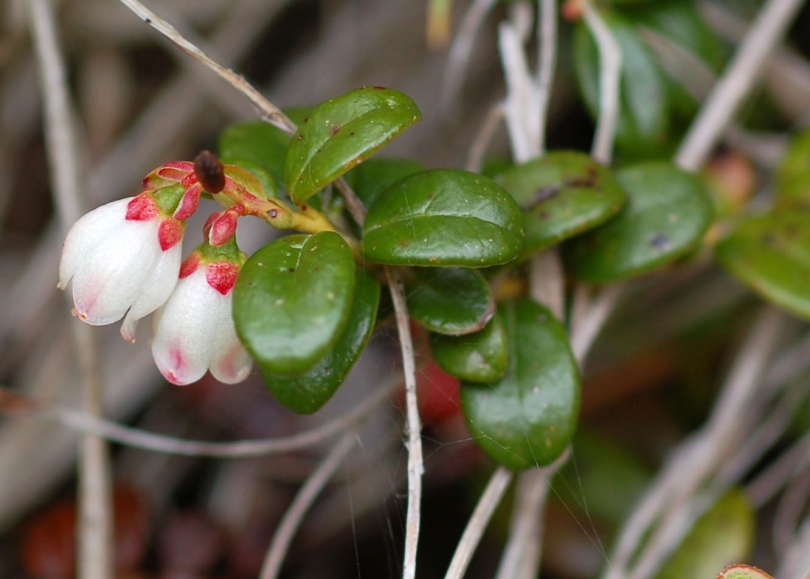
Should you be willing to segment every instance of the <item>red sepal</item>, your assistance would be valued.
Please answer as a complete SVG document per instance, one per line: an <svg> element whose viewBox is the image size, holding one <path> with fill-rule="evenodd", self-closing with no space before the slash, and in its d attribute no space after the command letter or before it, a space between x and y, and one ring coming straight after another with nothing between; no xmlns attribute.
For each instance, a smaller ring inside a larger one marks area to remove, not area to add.
<svg viewBox="0 0 810 579"><path fill-rule="evenodd" d="M199 183L195 183L189 188L183 196L174 213L173 217L180 221L184 221L191 217L197 209L202 191L202 187Z"/></svg>
<svg viewBox="0 0 810 579"><path fill-rule="evenodd" d="M188 258L183 261L180 268L179 277L181 279L186 277L190 275L195 272L198 268L201 261L201 255L196 251L190 254Z"/></svg>
<svg viewBox="0 0 810 579"><path fill-rule="evenodd" d="M233 288L238 278L240 266L228 261L219 261L208 265L206 269L206 279L209 285L223 295L227 295Z"/></svg>
<svg viewBox="0 0 810 579"><path fill-rule="evenodd" d="M134 197L127 205L126 220L147 221L156 217L159 215L159 209L155 200L149 193L145 191Z"/></svg>
<svg viewBox="0 0 810 579"><path fill-rule="evenodd" d="M159 242L162 250L165 251L169 250L182 240L185 228L185 224L172 218L165 218L160 224L158 232Z"/></svg>

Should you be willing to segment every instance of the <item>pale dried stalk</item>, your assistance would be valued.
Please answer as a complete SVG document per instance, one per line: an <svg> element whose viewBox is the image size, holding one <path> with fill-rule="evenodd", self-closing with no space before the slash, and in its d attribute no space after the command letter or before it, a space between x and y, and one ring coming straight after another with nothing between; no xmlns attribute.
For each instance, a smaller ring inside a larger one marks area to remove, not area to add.
<svg viewBox="0 0 810 579"><path fill-rule="evenodd" d="M582 285L578 290L576 296L579 310L574 317L574 321L571 334L571 348L578 363L581 367L589 350L608 317L613 310L624 288L623 284L615 283L603 289L595 299L591 300L588 294L589 289Z"/></svg>
<svg viewBox="0 0 810 579"><path fill-rule="evenodd" d="M464 575L476 548L479 543L484 531L501 500L514 474L503 467L499 467L490 479L472 515L458 544L452 560L444 579L461 579Z"/></svg>
<svg viewBox="0 0 810 579"><path fill-rule="evenodd" d="M462 84L465 70L471 54L475 39L487 15L495 4L497 0L474 0L463 17L452 44L448 57L442 85L442 102L446 104L452 104L456 97Z"/></svg>
<svg viewBox="0 0 810 579"><path fill-rule="evenodd" d="M504 116L503 103L498 103L490 108L479 131L474 139L469 151L465 165L465 170L477 172L480 171L483 161L484 156L499 125Z"/></svg>
<svg viewBox="0 0 810 579"><path fill-rule="evenodd" d="M538 141L534 130L536 126L534 119L537 113L533 82L529 73L527 61L518 31L519 23L502 22L499 27L499 48L507 86L507 94L504 105L505 117L514 159L519 164L539 155Z"/></svg>
<svg viewBox="0 0 810 579"><path fill-rule="evenodd" d="M275 533L264 561L260 574L258 579L274 579L280 573L288 548L307 511L343 461L348 453L356 443L356 432L349 431L332 449L324 460L312 474L301 488L285 513Z"/></svg>
<svg viewBox="0 0 810 579"><path fill-rule="evenodd" d="M409 318L402 280L397 270L387 265L385 270L395 310L397 327L400 342L405 382L407 429L408 471L408 499L406 525L405 552L403 567L403 579L413 579L416 574L416 556L420 529L421 513L422 477L424 470L421 436L421 422L418 409L416 388L414 351L409 324Z"/></svg>
<svg viewBox="0 0 810 579"><path fill-rule="evenodd" d="M620 110L620 82L622 59L620 47L599 13L592 5L590 0L580 0L584 21L596 42L599 54L600 64L599 92L600 96L599 111L596 132L592 149L592 156L598 161L606 165L610 165L612 160L613 148Z"/></svg>
<svg viewBox="0 0 810 579"><path fill-rule="evenodd" d="M544 154L545 150L547 119L553 79L556 66L558 36L557 32L558 26L557 16L558 12L556 0L541 0L538 32L538 58L539 66L536 79L536 87L538 114L538 121L537 134L539 154Z"/></svg>
<svg viewBox="0 0 810 579"><path fill-rule="evenodd" d="M537 570L541 549L543 512L551 478L557 470L557 466L540 469L533 469L521 474L518 483L515 496L515 502L510 522L509 538L496 575L496 579L530 579L537 576Z"/></svg>
<svg viewBox="0 0 810 579"><path fill-rule="evenodd" d="M375 409L388 399L400 382L399 377L392 377L369 398L350 412L316 428L287 437L226 442L209 442L180 439L125 426L65 407L39 408L35 405L31 410L38 417L56 421L68 428L131 447L155 452L188 456L200 456L235 459L273 455L308 448L332 439L336 433L362 421Z"/></svg>
<svg viewBox="0 0 810 579"><path fill-rule="evenodd" d="M64 231L81 215L81 192L76 140L64 65L58 44L56 27L50 0L32 0L26 3L40 66L46 137L56 205ZM114 574L111 480L106 442L99 437L88 435L82 439L79 468L79 495L77 575L80 579L111 579ZM97 343L91 328L82 324L73 324L73 341L81 368L84 409L96 418L102 414L103 388L100 372Z"/></svg>
<svg viewBox="0 0 810 579"><path fill-rule="evenodd" d="M688 171L696 171L702 166L719 138L730 122L742 102L750 93L762 70L762 66L768 56L781 40L802 4L802 0L770 0L758 14L749 31L727 68L704 103L681 144L675 158L676 164Z"/></svg>

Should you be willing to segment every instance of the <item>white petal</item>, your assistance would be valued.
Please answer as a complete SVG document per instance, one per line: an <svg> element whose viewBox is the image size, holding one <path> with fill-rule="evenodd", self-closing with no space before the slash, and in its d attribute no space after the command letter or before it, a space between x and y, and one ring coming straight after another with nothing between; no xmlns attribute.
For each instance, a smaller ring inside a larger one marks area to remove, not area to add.
<svg viewBox="0 0 810 579"><path fill-rule="evenodd" d="M208 369L212 340L210 325L218 306L217 296L222 297L206 281L204 268L200 268L189 276L180 280L166 304L155 313L155 335L152 347L153 356L159 369L166 379L175 384L184 385L199 380Z"/></svg>
<svg viewBox="0 0 810 579"><path fill-rule="evenodd" d="M85 321L93 325L103 325L117 321L124 315L142 291L162 252L157 241L157 221L123 221L115 230L85 255L86 262L80 266L73 279L73 295L77 314Z"/></svg>
<svg viewBox="0 0 810 579"><path fill-rule="evenodd" d="M136 298L125 318L121 330L122 336L129 341L134 341L134 336L138 320L153 312L166 302L177 284L182 255L182 244L178 243L167 251L162 251L153 271L145 282L140 293Z"/></svg>
<svg viewBox="0 0 810 579"><path fill-rule="evenodd" d="M70 280L81 266L86 262L86 255L94 249L105 237L125 220L127 204L133 198L129 197L101 206L83 216L70 229L63 244L61 259L59 269L59 288L64 289Z"/></svg>
<svg viewBox="0 0 810 579"><path fill-rule="evenodd" d="M232 293L222 297L227 299L227 308L220 308L220 317L218 326L214 332L214 339L212 345L212 355L209 365L212 375L221 382L228 384L232 384L240 382L247 378L251 370L252 364L252 359L239 340L237 336L232 314Z"/></svg>

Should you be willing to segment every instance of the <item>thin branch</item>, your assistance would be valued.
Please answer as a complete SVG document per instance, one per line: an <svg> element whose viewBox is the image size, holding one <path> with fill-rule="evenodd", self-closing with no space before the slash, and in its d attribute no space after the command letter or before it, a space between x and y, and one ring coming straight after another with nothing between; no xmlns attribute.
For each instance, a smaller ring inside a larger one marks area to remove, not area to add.
<svg viewBox="0 0 810 579"><path fill-rule="evenodd" d="M521 163L539 155L538 140L534 132L536 125L534 121L538 112L535 106L534 88L518 29L522 23L502 22L499 27L499 48L507 86L507 94L504 106L505 116L514 158L516 162Z"/></svg>
<svg viewBox="0 0 810 579"><path fill-rule="evenodd" d="M285 513L272 540L259 575L259 579L274 579L280 573L284 559L290 544L306 513L329 480L330 480L348 453L356 443L356 433L350 431L332 448L324 460L312 474L301 488Z"/></svg>
<svg viewBox="0 0 810 579"><path fill-rule="evenodd" d="M558 10L556 0L540 0L540 18L538 30L538 57L539 67L536 82L536 88L538 115L537 135L539 154L543 155L545 151L547 119L553 79L556 65L557 47Z"/></svg>
<svg viewBox="0 0 810 579"><path fill-rule="evenodd" d="M444 579L459 579L463 577L482 536L484 531L497 507L500 503L504 493L512 479L513 473L501 466L495 472L490 479L472 515L458 544L452 560Z"/></svg>
<svg viewBox="0 0 810 579"><path fill-rule="evenodd" d="M452 44L447 61L442 86L442 94L441 98L443 105L453 102L462 84L465 70L471 54L475 39L487 15L495 4L497 0L474 0L463 17Z"/></svg>
<svg viewBox="0 0 810 579"><path fill-rule="evenodd" d="M280 109L270 102L256 89L241 76L217 63L205 54L196 46L183 37L173 26L158 16L137 0L119 0L148 24L165 36L182 50L206 66L244 95L257 109L263 119L291 135L295 133L297 127Z"/></svg>
<svg viewBox="0 0 810 579"><path fill-rule="evenodd" d="M421 422L418 409L416 389L414 352L409 323L409 319L402 280L397 270L387 265L385 269L395 310L397 327L402 355L406 397L408 466L408 500L406 526L405 553L403 567L403 579L414 579L416 572L416 556L420 529L421 511L422 477L424 470L421 436Z"/></svg>
<svg viewBox="0 0 810 579"><path fill-rule="evenodd" d="M689 171L695 171L701 167L743 101L750 93L762 70L762 66L769 54L780 41L802 4L802 0L770 0L759 13L745 38L725 71L706 100L681 144L675 158L676 164Z"/></svg>
<svg viewBox="0 0 810 579"><path fill-rule="evenodd" d="M748 484L746 493L754 505L761 505L769 500L794 476L796 472L806 467L810 453L810 431L803 436L786 451L782 452L780 457Z"/></svg>
<svg viewBox="0 0 810 579"><path fill-rule="evenodd" d="M465 167L467 170L476 172L480 171L483 161L484 156L499 125L504 116L504 108L502 103L497 103L490 108L480 129L474 139L470 148Z"/></svg>
<svg viewBox="0 0 810 579"><path fill-rule="evenodd" d="M362 420L374 409L387 400L401 380L392 377L387 383L382 385L373 395L352 411L317 428L288 437L227 442L212 442L188 440L165 436L125 426L98 418L69 408L58 407L38 409L36 404L25 398L15 397L10 407L6 402L4 408L18 409L23 406L27 411L39 412L40 417L53 420L77 431L101 437L130 447L162 453L190 456L201 456L236 459L265 456L309 448L333 438L336 433ZM7 392L0 391L7 400L11 397Z"/></svg>
<svg viewBox="0 0 810 579"><path fill-rule="evenodd" d="M50 0L32 0L26 4L40 67L47 145L57 211L64 230L80 217L82 204L77 149L70 99L67 88L65 67L58 44L57 32ZM85 436L81 443L79 470L79 497L77 576L81 579L112 579L114 572L111 479L106 442L97 436ZM73 342L81 366L83 404L86 411L96 417L102 416L103 392L97 343L92 328L83 324L73 323Z"/></svg>
<svg viewBox="0 0 810 579"><path fill-rule="evenodd" d="M579 0L585 23L595 40L598 48L600 61L600 76L599 91L600 95L599 114L594 142L592 148L592 156L598 161L606 165L611 165L613 148L620 110L620 82L622 59L620 47L599 13L592 5L590 0Z"/></svg>
<svg viewBox="0 0 810 579"><path fill-rule="evenodd" d="M510 525L509 539L496 575L496 579L529 579L537 577L542 545L544 507L550 486L551 479L570 457L570 447L553 463L545 467L526 471L519 478Z"/></svg>
<svg viewBox="0 0 810 579"><path fill-rule="evenodd" d="M563 321L565 311L564 277L562 264L558 249L554 247L533 256L529 262L529 284L531 297L536 301L546 306L559 321Z"/></svg>
<svg viewBox="0 0 810 579"><path fill-rule="evenodd" d="M367 209L363 203L348 184L342 176L333 183L344 198L347 207L355 222L362 227L367 213Z"/></svg>
<svg viewBox="0 0 810 579"><path fill-rule="evenodd" d="M575 300L576 310L571 335L571 345L575 358L581 367L586 356L608 317L614 308L624 288L623 284L612 284L604 289L594 301L589 301L586 296L587 288L578 289ZM588 305L582 305L586 300Z"/></svg>

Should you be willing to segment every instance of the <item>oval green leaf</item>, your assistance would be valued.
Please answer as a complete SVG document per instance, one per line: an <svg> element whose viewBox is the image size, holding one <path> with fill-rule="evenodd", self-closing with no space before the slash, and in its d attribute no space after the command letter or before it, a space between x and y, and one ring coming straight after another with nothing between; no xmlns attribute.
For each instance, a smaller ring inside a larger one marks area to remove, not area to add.
<svg viewBox="0 0 810 579"><path fill-rule="evenodd" d="M677 550L664 565L656 579L710 578L719 568L731 561L745 559L753 543L755 520L754 511L744 492L734 489L727 493L708 511L700 518Z"/></svg>
<svg viewBox="0 0 810 579"><path fill-rule="evenodd" d="M415 272L416 279L407 285L407 301L409 314L413 320L431 331L443 334L456 335L468 334L482 329L493 316L495 309L495 304L487 280L477 271L459 268L421 268Z"/></svg>
<svg viewBox="0 0 810 579"><path fill-rule="evenodd" d="M575 429L580 396L580 377L564 328L549 311L539 304L527 299L504 305L503 318L509 350L508 370L502 379L486 384L463 382L461 386L461 403L468 427L479 446L494 460L511 469L522 469L550 464L565 450Z"/></svg>
<svg viewBox="0 0 810 579"><path fill-rule="evenodd" d="M333 232L323 232L312 235L293 235L281 238L265 246L248 259L241 272L234 291L233 306L234 321L240 338L263 372L290 375L299 375L311 369L335 344L343 332L351 309L355 283L355 267L351 251L341 236Z"/></svg>
<svg viewBox="0 0 810 579"><path fill-rule="evenodd" d="M566 262L574 275L584 281L600 283L613 281L638 275L670 262L694 249L700 242L712 221L713 208L705 186L699 178L670 164L659 162L648 162L624 169L616 175L628 197L628 202L615 218L605 224L571 240L565 247Z"/></svg>
<svg viewBox="0 0 810 579"><path fill-rule="evenodd" d="M716 255L721 265L739 280L767 300L806 319L810 319L810 213L785 210L748 218L740 223L734 231L716 246Z"/></svg>
<svg viewBox="0 0 810 579"><path fill-rule="evenodd" d="M492 382L503 377L507 369L508 355L506 335L500 316L495 315L481 331L462 336L450 336L438 334L430 334L430 347L434 359L444 371L468 382Z"/></svg>
<svg viewBox="0 0 810 579"><path fill-rule="evenodd" d="M448 169L436 169L415 174L398 181L381 192L370 207L364 224L363 241L363 253L368 260L395 265L482 267L509 262L519 255L523 243L524 219L521 210L508 191L490 179L471 172Z"/></svg>
<svg viewBox="0 0 810 579"><path fill-rule="evenodd" d="M337 389L341 385L364 350L373 332L380 295L380 285L367 270L357 270L355 289L352 308L344 331L333 347L317 362L315 366L300 376L286 376L263 371L262 375L271 392L279 402L292 411L303 414L310 414L320 409L333 395Z"/></svg>
<svg viewBox="0 0 810 579"><path fill-rule="evenodd" d="M523 256L536 252L602 223L618 212L625 203L626 197L622 188L609 169L599 164L584 153L573 151L556 151L529 162L511 167L497 179L513 196L526 213L526 229Z"/></svg>
<svg viewBox="0 0 810 579"><path fill-rule="evenodd" d="M656 62L650 49L639 36L632 25L617 15L605 12L605 21L620 47L622 58L620 85L620 112L618 121L616 142L622 151L645 158L664 155L669 147L669 126L670 104L667 88L667 81ZM600 88L600 57L595 43L584 24L577 24L573 52L576 76L587 107L594 117L598 115Z"/></svg>
<svg viewBox="0 0 810 579"><path fill-rule="evenodd" d="M285 166L285 181L289 195L294 202L303 203L312 195L368 157L411 125L421 119L421 113L412 99L399 91L380 87L363 87L327 101L316 107L301 123L288 149Z"/></svg>

